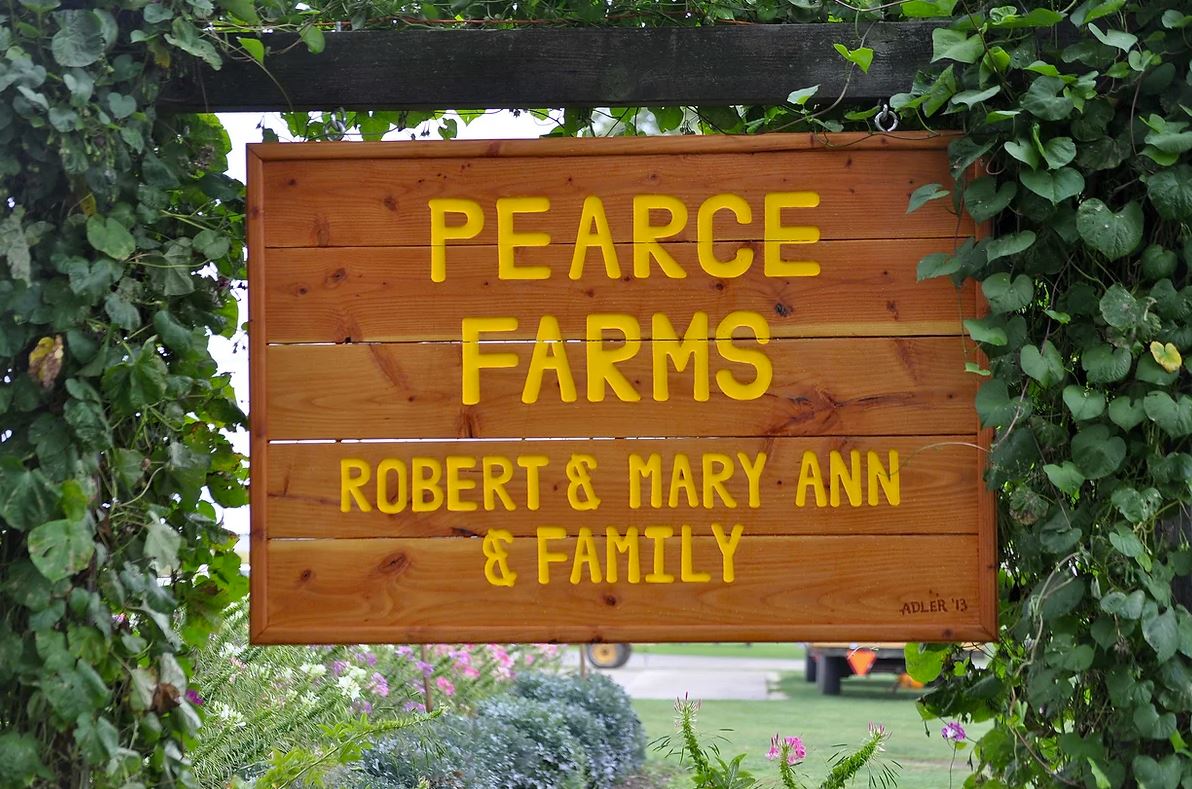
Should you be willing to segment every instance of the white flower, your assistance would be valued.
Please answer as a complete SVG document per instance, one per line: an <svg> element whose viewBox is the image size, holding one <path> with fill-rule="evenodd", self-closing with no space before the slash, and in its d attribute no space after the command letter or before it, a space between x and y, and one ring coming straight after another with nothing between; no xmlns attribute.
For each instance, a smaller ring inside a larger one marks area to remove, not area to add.
<svg viewBox="0 0 1192 789"><path fill-rule="evenodd" d="M312 678L321 677L327 674L327 667L322 664L309 663L301 665L301 669L307 676Z"/></svg>

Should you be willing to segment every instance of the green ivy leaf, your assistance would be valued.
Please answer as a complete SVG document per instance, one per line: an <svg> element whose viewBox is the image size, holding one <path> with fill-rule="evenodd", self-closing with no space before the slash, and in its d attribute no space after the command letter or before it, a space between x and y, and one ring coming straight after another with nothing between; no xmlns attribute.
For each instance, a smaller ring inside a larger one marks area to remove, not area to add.
<svg viewBox="0 0 1192 789"><path fill-rule="evenodd" d="M1132 763L1134 776L1138 782L1140 789L1176 789L1180 786L1183 769L1180 756L1172 754L1167 756L1160 762L1150 756L1144 755L1136 756Z"/></svg>
<svg viewBox="0 0 1192 789"><path fill-rule="evenodd" d="M117 260L123 260L129 257L136 249L136 244L134 238L120 222L112 218L104 218L97 215L88 219L86 228L88 241L93 248Z"/></svg>
<svg viewBox="0 0 1192 789"><path fill-rule="evenodd" d="M1073 101L1064 93L1065 83L1063 79L1045 76L1039 76L1033 81L1021 100L1022 108L1041 120L1048 121L1059 121L1068 117L1074 109Z"/></svg>
<svg viewBox="0 0 1192 789"><path fill-rule="evenodd" d="M1111 497L1111 502L1126 519L1133 523L1143 523L1152 519L1162 502L1162 497L1158 490L1152 487L1140 492L1132 487L1126 486L1115 491Z"/></svg>
<svg viewBox="0 0 1192 789"><path fill-rule="evenodd" d="M313 24L308 24L300 30L300 38L306 44L308 49L311 54L319 54L325 49L325 37L323 32L320 28Z"/></svg>
<svg viewBox="0 0 1192 789"><path fill-rule="evenodd" d="M1136 590L1128 595L1119 591L1113 591L1103 597L1101 601L1101 608L1106 612L1126 619L1135 620L1142 615L1145 596L1141 590Z"/></svg>
<svg viewBox="0 0 1192 789"><path fill-rule="evenodd" d="M1102 384L1118 381L1126 377L1131 367L1133 360L1129 350L1125 348L1114 348L1107 344L1100 344L1084 352L1081 357L1082 368L1086 371L1088 384Z"/></svg>
<svg viewBox="0 0 1192 789"><path fill-rule="evenodd" d="M1042 147L1042 155L1049 169L1058 169L1072 162L1076 155L1076 147L1074 141L1069 137L1059 137L1048 140Z"/></svg>
<svg viewBox="0 0 1192 789"><path fill-rule="evenodd" d="M984 319L965 319L963 323L970 336L974 341L988 345L997 346L1004 346L1009 342L1005 329L999 325L991 318Z"/></svg>
<svg viewBox="0 0 1192 789"><path fill-rule="evenodd" d="M1083 387L1075 385L1068 385L1063 391L1062 396L1065 404L1077 421L1085 421L1097 418L1105 411L1106 401L1104 394L1095 390L1088 390Z"/></svg>
<svg viewBox="0 0 1192 789"><path fill-rule="evenodd" d="M1031 344L1023 346L1020 352L1020 365L1025 373L1046 388L1056 385L1064 380L1066 373L1059 352L1050 340L1045 340L1042 345L1042 350Z"/></svg>
<svg viewBox="0 0 1192 789"><path fill-rule="evenodd" d="M942 187L937 183L930 183L922 186L914 190L910 196L906 213L910 214L920 208L928 202L948 196L950 192Z"/></svg>
<svg viewBox="0 0 1192 789"><path fill-rule="evenodd" d="M107 100L108 106L111 111L114 118L121 120L130 116L136 111L136 102L134 97L114 92L108 94Z"/></svg>
<svg viewBox="0 0 1192 789"><path fill-rule="evenodd" d="M62 580L84 569L90 562L95 548L90 527L83 521L54 520L42 524L32 529L28 536L28 548L31 560L44 577L51 581Z"/></svg>
<svg viewBox="0 0 1192 789"><path fill-rule="evenodd" d="M1095 25L1089 23L1088 28L1101 43L1126 52L1130 50L1137 44L1138 40L1137 36L1124 31L1111 29L1103 32Z"/></svg>
<svg viewBox="0 0 1192 789"><path fill-rule="evenodd" d="M954 274L960 270L960 259L956 256L948 253L938 252L926 255L917 263L917 280L919 281Z"/></svg>
<svg viewBox="0 0 1192 789"><path fill-rule="evenodd" d="M1164 613L1153 616L1144 620L1143 625L1143 635L1148 644L1154 649L1158 661L1163 662L1173 657L1179 646L1179 635L1175 612L1169 608Z"/></svg>
<svg viewBox="0 0 1192 789"><path fill-rule="evenodd" d="M1186 221L1192 219L1192 167L1187 164L1180 164L1173 167L1165 168L1146 178L1147 192L1149 199L1161 217L1175 221Z"/></svg>
<svg viewBox="0 0 1192 789"><path fill-rule="evenodd" d="M1085 478L1075 464L1070 461L1065 461L1061 464L1048 464L1043 467L1044 472L1052 483L1060 490L1069 495L1076 495L1085 481Z"/></svg>
<svg viewBox="0 0 1192 789"><path fill-rule="evenodd" d="M1003 145L1004 150L1017 160L1033 170L1039 167L1040 161L1039 151L1033 143L1020 138L1019 139L1006 141Z"/></svg>
<svg viewBox="0 0 1192 789"><path fill-rule="evenodd" d="M48 520L58 512L60 492L57 486L53 485L40 469L26 469L14 459L0 467L0 515L8 526L24 532Z"/></svg>
<svg viewBox="0 0 1192 789"><path fill-rule="evenodd" d="M51 39L51 51L56 62L63 67L86 67L96 62L104 53L105 45L102 26L99 17L91 10L68 10L58 12L53 15L60 28Z"/></svg>
<svg viewBox="0 0 1192 789"><path fill-rule="evenodd" d="M254 0L217 0L218 4L236 18L251 25L256 26L260 25L261 21L254 7Z"/></svg>
<svg viewBox="0 0 1192 789"><path fill-rule="evenodd" d="M1173 438L1182 438L1192 433L1192 398L1186 395L1180 395L1178 402L1165 392L1154 391L1147 394L1143 401L1143 407L1147 417Z"/></svg>
<svg viewBox="0 0 1192 789"><path fill-rule="evenodd" d="M1037 235L1032 231L1025 230L1000 236L989 240L986 247L987 259L990 263L999 258L1018 254L1024 251L1034 244ZM1011 285L1007 283L1009 290L1006 294L1012 296L1015 303L1020 302L1019 306L1004 310L995 310L1000 312L1016 310L1027 304L1033 296L1033 285L1030 278L1020 274ZM983 288L994 278L990 277L983 284ZM989 291L985 290L988 298Z"/></svg>
<svg viewBox="0 0 1192 789"><path fill-rule="evenodd" d="M1134 399L1123 396L1114 399L1108 406L1108 415L1114 423L1125 431L1130 431L1144 420L1146 416L1141 399Z"/></svg>
<svg viewBox="0 0 1192 789"><path fill-rule="evenodd" d="M874 57L874 50L867 47L861 47L853 50L840 43L836 43L833 48L847 61L859 67L863 73L868 73Z"/></svg>
<svg viewBox="0 0 1192 789"><path fill-rule="evenodd" d="M55 777L42 761L40 755L40 744L38 739L32 735L21 731L9 730L0 734L0 764L4 765L6 779L13 781L15 786L31 786L40 778L50 783Z"/></svg>
<svg viewBox="0 0 1192 789"><path fill-rule="evenodd" d="M954 95L950 100L953 104L962 105L970 109L975 105L996 96L1001 90L1000 86L996 85L984 90L970 90L962 91Z"/></svg>
<svg viewBox="0 0 1192 789"><path fill-rule="evenodd" d="M1094 480L1105 477L1117 471L1126 457L1127 449L1125 442L1122 438L1111 434L1109 428L1102 424L1096 424L1078 432L1072 441L1071 446L1073 460L1087 479Z"/></svg>
<svg viewBox="0 0 1192 789"><path fill-rule="evenodd" d="M947 59L969 64L976 63L981 57L984 52L984 47L979 36L974 35L970 36L966 32L940 27L932 30L933 50L932 63Z"/></svg>
<svg viewBox="0 0 1192 789"><path fill-rule="evenodd" d="M1085 189L1085 181L1083 176L1079 171L1069 167L1064 167L1054 171L1038 170L1025 170L1019 173L1019 180L1031 191L1047 200L1053 204L1058 204L1066 199L1080 194Z"/></svg>
<svg viewBox="0 0 1192 789"><path fill-rule="evenodd" d="M1077 228L1081 237L1088 246L1104 255L1108 260L1115 260L1133 251L1142 240L1144 225L1142 208L1137 201L1131 201L1119 212L1115 213L1100 200L1093 198L1082 202L1077 213Z"/></svg>
<svg viewBox="0 0 1192 789"><path fill-rule="evenodd" d="M984 222L993 218L1007 207L1017 192L1017 182L1007 180L1000 183L993 177L984 176L974 181L965 189L964 196L965 208L975 222Z"/></svg>
<svg viewBox="0 0 1192 789"><path fill-rule="evenodd" d="M904 648L904 657L907 673L918 682L926 684L935 681L940 675L947 657L951 650L950 645L936 644L908 643Z"/></svg>
<svg viewBox="0 0 1192 789"><path fill-rule="evenodd" d="M106 717L101 716L97 718L81 713L75 721L76 725L74 736L76 742L84 756L90 764L97 765L105 764L116 755L119 749L119 733L115 727Z"/></svg>
<svg viewBox="0 0 1192 789"><path fill-rule="evenodd" d="M1139 302L1130 291L1121 285L1115 283L1106 292L1099 301L1099 308L1101 315L1108 324L1114 328L1126 330L1135 328L1142 321L1146 311L1146 305Z"/></svg>
<svg viewBox="0 0 1192 789"><path fill-rule="evenodd" d="M182 537L178 532L159 520L153 519L149 524L145 531L144 553L150 559L153 566L159 574L166 575L173 571L178 565L178 553L182 544Z"/></svg>

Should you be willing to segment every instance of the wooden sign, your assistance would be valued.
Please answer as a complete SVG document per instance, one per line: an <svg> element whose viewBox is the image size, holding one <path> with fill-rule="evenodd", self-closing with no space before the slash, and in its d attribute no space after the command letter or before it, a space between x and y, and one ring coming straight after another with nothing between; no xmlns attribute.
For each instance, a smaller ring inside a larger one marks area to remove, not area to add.
<svg viewBox="0 0 1192 789"><path fill-rule="evenodd" d="M921 137L744 137L253 145L249 151L249 206L252 469L252 636L255 643L746 640L981 640L995 636L994 506L981 478L990 436L979 429L973 399L981 378L964 371L978 356L961 327L979 309L974 287L916 281L916 262L926 253L949 250L976 230L943 199L907 214L908 193L927 183L949 181L944 140Z"/></svg>

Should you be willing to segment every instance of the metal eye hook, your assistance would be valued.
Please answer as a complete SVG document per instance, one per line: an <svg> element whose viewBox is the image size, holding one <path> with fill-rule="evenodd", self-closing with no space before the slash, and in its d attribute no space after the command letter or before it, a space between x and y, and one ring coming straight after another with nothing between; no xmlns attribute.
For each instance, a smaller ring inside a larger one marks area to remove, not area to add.
<svg viewBox="0 0 1192 789"><path fill-rule="evenodd" d="M874 117L874 123L877 129L882 132L887 133L895 131L898 127L899 123L899 119L896 113L891 112L888 102L883 102L881 111Z"/></svg>

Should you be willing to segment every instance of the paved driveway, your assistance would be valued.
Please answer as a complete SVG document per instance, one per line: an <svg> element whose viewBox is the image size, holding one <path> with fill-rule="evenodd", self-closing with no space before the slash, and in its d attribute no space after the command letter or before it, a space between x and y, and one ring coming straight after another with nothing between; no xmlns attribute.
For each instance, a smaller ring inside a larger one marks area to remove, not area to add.
<svg viewBox="0 0 1192 789"><path fill-rule="evenodd" d="M761 700L786 698L781 694L770 690L781 672L803 672L803 659L771 659L651 655L635 651L626 665L620 668L598 670L623 686L633 699L675 699L685 695L702 700ZM573 648L568 650L567 662L573 665L578 661Z"/></svg>

